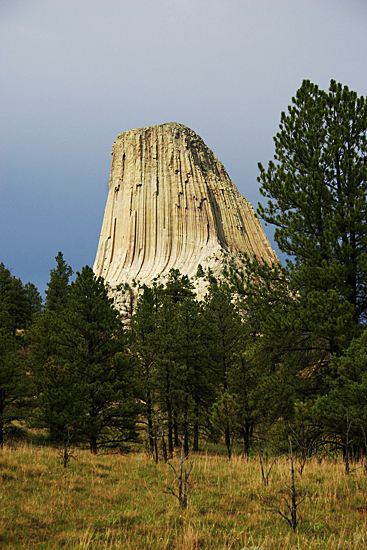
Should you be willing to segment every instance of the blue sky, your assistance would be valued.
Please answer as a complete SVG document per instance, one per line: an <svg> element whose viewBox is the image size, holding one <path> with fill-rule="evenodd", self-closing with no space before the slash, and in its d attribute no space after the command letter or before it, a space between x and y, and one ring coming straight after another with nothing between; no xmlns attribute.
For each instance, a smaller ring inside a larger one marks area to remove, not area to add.
<svg viewBox="0 0 367 550"><path fill-rule="evenodd" d="M257 162L265 164L273 157L273 137L277 131L281 112L286 109L304 79L309 79L326 90L332 78L347 85L361 95L367 95L367 0L47 0L2 0L0 6L1 49L0 54L1 156L0 179L0 258L15 276L34 283L43 294L59 249L75 271L94 262L107 194L111 146L117 135L129 129L171 121L183 123L198 133L223 163L238 189L256 207L259 200ZM271 228L265 228L271 240Z"/></svg>

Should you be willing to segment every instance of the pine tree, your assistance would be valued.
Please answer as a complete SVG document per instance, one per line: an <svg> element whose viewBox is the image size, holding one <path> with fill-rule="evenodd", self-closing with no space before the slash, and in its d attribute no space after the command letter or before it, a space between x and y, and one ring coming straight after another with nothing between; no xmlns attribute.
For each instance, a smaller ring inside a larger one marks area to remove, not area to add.
<svg viewBox="0 0 367 550"><path fill-rule="evenodd" d="M367 353L367 332L365 328L360 337L355 338L342 356L333 358L331 363L332 373L328 380L329 387L326 394L319 397L313 407L313 416L318 422L320 428L327 439L333 441L343 449L344 458L350 455L356 459L367 455Z"/></svg>
<svg viewBox="0 0 367 550"><path fill-rule="evenodd" d="M167 282L161 293L161 305L159 309L158 323L156 335L160 345L158 354L156 375L157 385L157 395L159 407L165 418L168 438L168 453L172 456L174 445L179 445L179 431L180 426L179 417L181 413L178 397L180 391L178 379L180 368L180 359L181 355L179 329L179 317L182 306L185 302L195 298L192 284L187 276L183 275L177 270L171 269ZM188 434L186 429L185 443L187 452Z"/></svg>
<svg viewBox="0 0 367 550"><path fill-rule="evenodd" d="M76 427L81 425L82 408L79 402L80 393L74 379L75 375L67 355L70 343L64 316L70 292L69 279L72 274L72 269L64 260L61 251L56 257L56 267L50 271L50 280L47 284L45 308L34 316L32 324L26 332L26 341L29 348L27 356L27 363L31 375L30 380L35 398L35 409L29 423L37 427L48 429L50 442L59 443L68 437L68 428L73 427L73 438L77 439L80 435Z"/></svg>
<svg viewBox="0 0 367 550"><path fill-rule="evenodd" d="M34 411L28 422L34 427L48 430L49 441L54 444L60 444L72 436L73 442L83 439L84 429L87 412L80 377L73 360L73 333L69 326L66 306L58 312L45 308L42 312L35 316L34 321L26 333L25 338L28 346L27 365L30 374L29 381L33 389L34 401Z"/></svg>
<svg viewBox="0 0 367 550"><path fill-rule="evenodd" d="M85 266L71 285L70 298L65 313L65 319L69 341L66 356L75 371L79 385L80 397L86 405L86 417L83 431L89 442L92 453L96 453L99 444L108 444L124 441L136 437L136 425L138 409L134 399L135 395L134 367L130 355L126 352L121 318L113 305L113 299L108 297L108 291L102 278L97 278L90 267Z"/></svg>
<svg viewBox="0 0 367 550"><path fill-rule="evenodd" d="M150 444L150 450L153 451L157 427L161 432L165 427L168 440L168 455L172 456L174 445L178 445L180 434L183 439L185 453L188 454L189 440L193 432L194 449L198 447L199 429L202 422L208 390L207 377L207 354L204 346L205 339L202 326L202 307L196 300L192 284L187 276L183 276L178 270L171 270L166 285L154 284L152 288L144 288L143 293L139 300L137 309L132 321L132 351L138 356L140 364L142 397L147 420Z"/></svg>
<svg viewBox="0 0 367 550"><path fill-rule="evenodd" d="M50 280L47 284L48 288L46 291L46 298L45 307L50 311L57 312L61 311L66 304L70 293L70 289L69 280L73 273L72 268L64 261L62 252L58 252L58 254L55 258L56 262L56 268L52 269L50 273Z"/></svg>
<svg viewBox="0 0 367 550"><path fill-rule="evenodd" d="M4 444L5 431L14 428L12 422L23 417L25 400L28 394L28 387L24 365L22 349L24 345L23 336L23 331L30 322L32 314L31 303L20 279L15 278L2 262L0 265L0 447Z"/></svg>
<svg viewBox="0 0 367 550"><path fill-rule="evenodd" d="M58 255L57 261L60 269L52 270L45 310L37 316L27 335L30 347L29 356L29 365L35 390L37 410L34 419L35 425L48 428L51 441L61 442L71 434L74 439L88 440L92 452L96 453L99 445L121 444L125 441L136 437L137 406L135 400L134 365L126 347L121 320L102 278L96 278L91 267L85 266L68 288L68 280L71 270Z"/></svg>
<svg viewBox="0 0 367 550"><path fill-rule="evenodd" d="M239 426L240 406L238 402L237 395L225 390L220 394L211 408L211 421L215 430L225 437L228 459L231 460L232 454L232 448L235 438L239 431Z"/></svg>
<svg viewBox="0 0 367 550"><path fill-rule="evenodd" d="M205 310L205 322L207 332L210 336L208 348L212 383L216 384L215 399L217 404L221 413L221 419L227 410L229 415L232 407L227 407L227 403L236 401L233 394L238 392L234 391L233 373L239 366L241 361L243 328L242 320L236 307L233 302L226 286L213 284L206 299ZM224 425L225 444L230 458L233 436L233 425L232 421L229 417Z"/></svg>
<svg viewBox="0 0 367 550"><path fill-rule="evenodd" d="M193 450L197 451L199 447L199 432L205 423L205 413L208 409L213 398L213 389L210 383L209 373L208 336L205 329L203 310L203 305L192 297L188 297L179 304L176 303L175 328L175 335L173 347L175 364L175 376L173 383L174 404L178 423L182 435L185 455L189 453L189 441L192 433L193 439Z"/></svg>
<svg viewBox="0 0 367 550"><path fill-rule="evenodd" d="M307 331L312 330L324 344L331 353L340 353L353 337L359 322L366 318L367 310L366 278L367 272L367 131L367 101L346 87L331 80L329 92L323 91L309 81L304 81L287 112L281 115L280 130L275 137L275 162L270 162L266 171L260 163L261 194L269 199L267 206L259 206L259 215L267 222L276 226L274 237L281 251L288 254L288 275L292 285L292 292L299 302L298 317Z"/></svg>
<svg viewBox="0 0 367 550"><path fill-rule="evenodd" d="M0 327L0 448L4 443L6 432L12 429L12 421L18 420L24 416L22 408L24 404L23 399L27 396L26 373L23 364L21 353L20 354L21 344L20 337L14 336L5 329Z"/></svg>
<svg viewBox="0 0 367 550"><path fill-rule="evenodd" d="M154 455L155 442L157 437L156 428L158 423L157 414L157 360L161 352L161 343L157 337L162 304L162 285L154 284L150 287L145 286L138 301L134 315L131 322L131 343L130 347L138 362L139 396L143 404L143 408L142 412L146 420L150 453Z"/></svg>
<svg viewBox="0 0 367 550"><path fill-rule="evenodd" d="M30 306L31 315L33 316L34 315L42 310L42 301L43 303L42 297L38 291L37 287L32 283L29 282L24 285L24 290L29 302Z"/></svg>
<svg viewBox="0 0 367 550"><path fill-rule="evenodd" d="M24 329L30 322L32 311L31 304L21 280L11 275L10 270L5 267L3 263L0 263L0 326L13 335L15 335L17 330Z"/></svg>

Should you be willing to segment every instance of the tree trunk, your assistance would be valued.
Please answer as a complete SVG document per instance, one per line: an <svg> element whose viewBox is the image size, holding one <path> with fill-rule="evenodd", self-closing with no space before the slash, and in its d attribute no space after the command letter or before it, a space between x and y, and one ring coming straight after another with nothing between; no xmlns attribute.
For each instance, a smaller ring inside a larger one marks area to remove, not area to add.
<svg viewBox="0 0 367 550"><path fill-rule="evenodd" d="M176 447L180 446L180 442L178 432L178 425L176 415L174 415L174 422L173 426L174 432L174 444Z"/></svg>
<svg viewBox="0 0 367 550"><path fill-rule="evenodd" d="M193 451L198 451L199 449L199 426L197 420L194 425L193 434Z"/></svg>
<svg viewBox="0 0 367 550"><path fill-rule="evenodd" d="M173 443L173 431L172 420L169 420L168 423L168 455L170 459L173 457L173 448L174 450Z"/></svg>
<svg viewBox="0 0 367 550"><path fill-rule="evenodd" d="M189 440L188 425L186 421L185 422L183 428L183 447L184 455L186 458L189 454Z"/></svg>
<svg viewBox="0 0 367 550"><path fill-rule="evenodd" d="M225 431L225 443L226 443L228 459L231 460L231 440L229 428L227 427Z"/></svg>
<svg viewBox="0 0 367 550"><path fill-rule="evenodd" d="M159 460L158 448L157 441L157 437L155 437L154 440L154 459L156 463L157 464Z"/></svg>
<svg viewBox="0 0 367 550"><path fill-rule="evenodd" d="M246 422L242 432L243 438L244 448L243 446L244 451L244 455L247 459L249 456L250 442L250 438L252 434L252 424Z"/></svg>
<svg viewBox="0 0 367 550"><path fill-rule="evenodd" d="M5 436L4 423L3 421L0 421L0 448L3 448ZM0 396L1 397L0 404L0 418L2 418L4 413L5 407L5 400L4 393L5 392L1 391Z"/></svg>
<svg viewBox="0 0 367 550"><path fill-rule="evenodd" d="M168 439L168 450L169 458L172 458L173 454L173 417L171 400L170 395L170 372L166 367L165 400L166 407L167 413L167 417Z"/></svg>
<svg viewBox="0 0 367 550"><path fill-rule="evenodd" d="M183 445L185 456L186 457L188 457L189 451L189 433L188 412L188 398L186 393L184 404L183 425Z"/></svg>
<svg viewBox="0 0 367 550"><path fill-rule="evenodd" d="M247 459L249 455L249 439L247 430L245 429L243 432L243 441L244 445L243 449L244 455Z"/></svg>
<svg viewBox="0 0 367 550"><path fill-rule="evenodd" d="M154 449L154 433L153 424L152 409L152 405L151 400L150 391L148 391L147 398L147 414L148 428L149 446L149 450L151 455L153 455Z"/></svg>
<svg viewBox="0 0 367 550"><path fill-rule="evenodd" d="M166 463L168 460L167 447L164 434L163 427L161 433L162 450L163 458Z"/></svg>
<svg viewBox="0 0 367 550"><path fill-rule="evenodd" d="M184 438L183 444L184 454L186 458L189 454L189 441L188 432L186 428L185 427Z"/></svg>
<svg viewBox="0 0 367 550"><path fill-rule="evenodd" d="M194 418L196 419L194 420L193 433L193 451L198 451L199 449L199 405L197 401L195 403Z"/></svg>
<svg viewBox="0 0 367 550"><path fill-rule="evenodd" d="M173 454L173 429L172 412L170 400L166 397L167 418L167 426L168 434L167 432L168 442L168 450L169 458L172 458Z"/></svg>
<svg viewBox="0 0 367 550"><path fill-rule="evenodd" d="M97 454L97 440L95 436L92 436L90 439L90 449L92 454Z"/></svg>

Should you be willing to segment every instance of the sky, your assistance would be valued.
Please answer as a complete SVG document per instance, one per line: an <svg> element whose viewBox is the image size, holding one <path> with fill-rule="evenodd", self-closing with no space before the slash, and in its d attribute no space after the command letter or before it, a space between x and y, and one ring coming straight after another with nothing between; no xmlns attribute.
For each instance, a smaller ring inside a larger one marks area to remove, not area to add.
<svg viewBox="0 0 367 550"><path fill-rule="evenodd" d="M278 130L281 111L285 111L303 80L308 79L326 90L332 78L367 97L367 0L0 0L0 109L1 123L0 164L0 261L25 283L31 281L44 294L58 251L63 253L65 261L76 271L94 262L107 197L111 147L117 135L129 129L175 121L192 128L216 154L240 192L256 207L259 201L258 162L266 166L274 154L273 137ZM271 227L264 229L275 249Z"/></svg>

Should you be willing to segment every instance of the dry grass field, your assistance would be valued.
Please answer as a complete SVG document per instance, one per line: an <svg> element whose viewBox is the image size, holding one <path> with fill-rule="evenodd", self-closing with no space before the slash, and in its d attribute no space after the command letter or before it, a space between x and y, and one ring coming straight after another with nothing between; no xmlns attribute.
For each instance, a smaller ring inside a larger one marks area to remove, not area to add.
<svg viewBox="0 0 367 550"><path fill-rule="evenodd" d="M287 523L274 509L287 512L284 498L288 498L289 464L285 456L276 463L271 473L268 486L262 484L258 458L247 460L235 457L230 463L225 457L201 454L189 457L194 463L191 478L193 485L186 510L181 509L176 498L166 492L167 486L175 487L174 471L164 461L156 464L143 453L91 455L87 450L75 450L76 457L65 470L61 458L55 449L23 445L15 450L5 448L0 451L0 548L35 548L39 549L68 548L98 549L111 548L136 549L327 549L367 549L367 478L362 467L355 469L349 476L345 475L342 460L323 460L321 464L314 460L307 464L301 477L296 474L296 484L301 496L307 489L307 496L298 509L301 520L296 532L292 532ZM179 462L177 457L172 461L176 468Z"/></svg>

